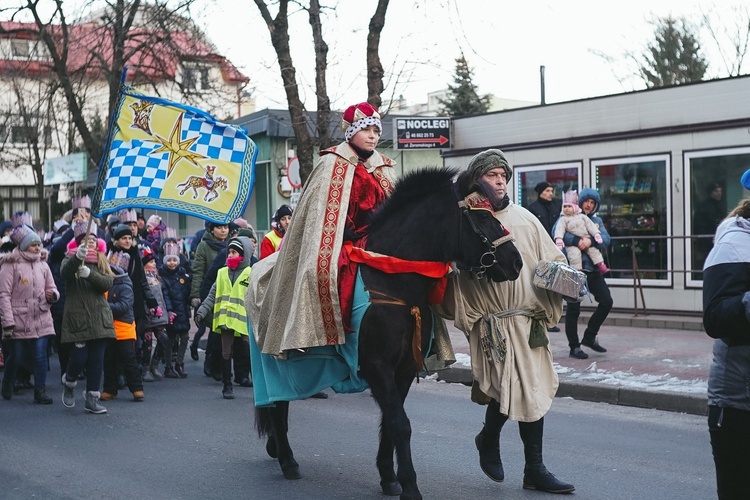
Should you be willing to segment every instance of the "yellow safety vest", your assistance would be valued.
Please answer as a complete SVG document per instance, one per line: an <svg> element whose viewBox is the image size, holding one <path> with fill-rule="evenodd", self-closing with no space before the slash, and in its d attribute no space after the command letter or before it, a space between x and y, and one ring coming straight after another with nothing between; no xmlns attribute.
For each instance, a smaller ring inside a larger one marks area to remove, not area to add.
<svg viewBox="0 0 750 500"><path fill-rule="evenodd" d="M282 236L279 236L276 232L276 231L272 229L272 230L265 235L265 238L269 239L269 240L272 244L274 248L274 251L278 251L279 245L282 239Z"/></svg>
<svg viewBox="0 0 750 500"><path fill-rule="evenodd" d="M216 282L216 289L213 313L213 331L220 332L224 328L234 330L235 336L248 335L247 314L244 302L244 296L249 284L251 269L248 265L240 274L233 284L230 279L228 266L221 268L218 272Z"/></svg>

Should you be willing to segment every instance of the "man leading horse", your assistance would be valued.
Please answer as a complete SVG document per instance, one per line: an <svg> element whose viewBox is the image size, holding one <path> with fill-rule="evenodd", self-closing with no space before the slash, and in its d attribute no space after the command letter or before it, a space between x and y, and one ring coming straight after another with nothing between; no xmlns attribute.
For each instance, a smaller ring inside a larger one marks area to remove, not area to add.
<svg viewBox="0 0 750 500"><path fill-rule="evenodd" d="M473 379L472 400L487 407L483 430L475 438L482 470L494 481L503 482L504 475L499 446L500 430L509 418L519 422L519 430L524 446L525 462L523 488L556 493L574 492L574 486L560 481L545 468L542 459L542 443L544 416L550 408L558 386L558 378L553 366L545 328L557 324L562 313L562 297L556 293L538 288L532 284L536 265L541 260L564 263L566 259L553 242L545 229L532 213L508 200L507 183L512 175L512 169L503 151L490 149L475 155L467 166L473 181L483 180L491 185L502 202L494 208L494 215L514 236L516 246L524 262L518 280L501 282L472 279L468 273L461 273L452 279L440 314L453 319L455 323L469 338Z"/></svg>

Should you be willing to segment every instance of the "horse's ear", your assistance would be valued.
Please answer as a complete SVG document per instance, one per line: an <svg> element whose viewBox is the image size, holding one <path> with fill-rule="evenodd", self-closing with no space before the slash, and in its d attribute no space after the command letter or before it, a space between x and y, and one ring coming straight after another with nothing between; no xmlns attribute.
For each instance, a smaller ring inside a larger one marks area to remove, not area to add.
<svg viewBox="0 0 750 500"><path fill-rule="evenodd" d="M470 181L470 172L465 170L459 174L456 180L456 187L457 185L459 195L463 198L469 195L472 191Z"/></svg>

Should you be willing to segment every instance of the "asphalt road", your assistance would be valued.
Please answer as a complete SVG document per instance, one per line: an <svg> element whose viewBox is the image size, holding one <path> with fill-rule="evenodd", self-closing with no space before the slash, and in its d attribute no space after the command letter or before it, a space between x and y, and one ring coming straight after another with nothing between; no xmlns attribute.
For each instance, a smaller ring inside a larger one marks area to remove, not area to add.
<svg viewBox="0 0 750 500"><path fill-rule="evenodd" d="M253 431L252 389L235 388L236 400L222 400L220 384L201 375L202 363L186 361L189 378L146 384L146 402L132 403L126 390L118 400L105 403L110 412L104 416L84 413L80 383L76 408L66 410L60 402L61 386L51 383L52 406L33 405L31 392L0 402L0 498L7 499L211 499L215 498L284 499L383 499L375 466L379 412L368 392L354 395L332 395L329 399L294 402L291 407L290 438L304 478L292 482L283 479L277 463L265 455L264 444ZM576 499L703 499L715 497L715 481L705 417L558 398L545 421L545 465L561 479L576 484ZM413 387L406 406L412 423L412 447L420 488L426 499L497 499L546 498L547 494L522 490L523 453L516 423L509 422L503 432L501 445L507 480L501 484L493 483L480 471L472 437L482 428L483 408L470 402L466 386L426 380ZM58 369L54 366L50 378L53 382Z"/></svg>

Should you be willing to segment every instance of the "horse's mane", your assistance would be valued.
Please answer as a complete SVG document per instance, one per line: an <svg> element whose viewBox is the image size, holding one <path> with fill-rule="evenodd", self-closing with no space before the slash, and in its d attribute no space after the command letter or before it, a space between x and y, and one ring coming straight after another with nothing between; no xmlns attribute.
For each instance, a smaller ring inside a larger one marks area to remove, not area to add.
<svg viewBox="0 0 750 500"><path fill-rule="evenodd" d="M391 195L376 212L373 216L372 225L377 225L416 201L432 194L442 187L449 186L453 183L453 179L456 175L457 169L445 167L429 167L409 173L397 182Z"/></svg>

